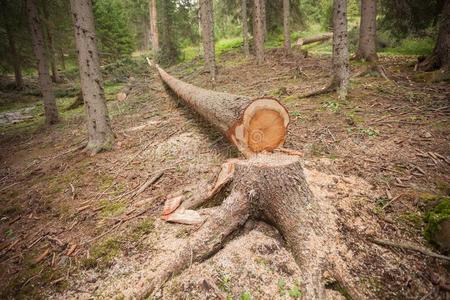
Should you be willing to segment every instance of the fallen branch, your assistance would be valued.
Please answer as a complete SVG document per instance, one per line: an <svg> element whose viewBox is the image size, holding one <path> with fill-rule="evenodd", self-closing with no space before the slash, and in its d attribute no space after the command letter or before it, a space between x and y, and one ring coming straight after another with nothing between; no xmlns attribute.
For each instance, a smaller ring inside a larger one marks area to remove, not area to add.
<svg viewBox="0 0 450 300"><path fill-rule="evenodd" d="M379 239L370 239L368 240L376 244L384 246L388 246L409 250L419 252L425 255L436 258L445 260L450 261L450 257L438 254L433 252L429 250L412 244L406 243L396 243L391 241Z"/></svg>
<svg viewBox="0 0 450 300"><path fill-rule="evenodd" d="M319 35L306 38L299 38L296 43L295 46L301 47L302 46L308 44L319 42L323 42L328 40L332 38L333 37L333 33L329 32L327 33L321 34Z"/></svg>

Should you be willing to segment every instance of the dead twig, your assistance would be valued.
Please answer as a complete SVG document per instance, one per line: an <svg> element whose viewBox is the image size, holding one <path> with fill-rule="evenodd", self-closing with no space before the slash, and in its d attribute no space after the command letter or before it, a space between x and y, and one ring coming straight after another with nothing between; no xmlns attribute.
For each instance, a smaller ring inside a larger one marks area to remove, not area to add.
<svg viewBox="0 0 450 300"><path fill-rule="evenodd" d="M147 189L147 188L153 184L157 181L158 181L160 177L164 174L165 170L164 170L157 172L155 175L148 180L135 192L134 192L130 198L131 199L137 196Z"/></svg>
<svg viewBox="0 0 450 300"><path fill-rule="evenodd" d="M373 239L369 239L370 242L383 246L389 246L403 249L408 250L419 252L427 256L445 260L450 262L450 257L438 254L433 252L429 250L412 244L406 243L398 243L386 240L371 238Z"/></svg>

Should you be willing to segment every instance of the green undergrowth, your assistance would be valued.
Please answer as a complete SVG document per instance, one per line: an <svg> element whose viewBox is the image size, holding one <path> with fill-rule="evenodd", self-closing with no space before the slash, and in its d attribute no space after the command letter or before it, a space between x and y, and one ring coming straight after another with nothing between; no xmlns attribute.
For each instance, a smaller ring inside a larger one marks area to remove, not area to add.
<svg viewBox="0 0 450 300"><path fill-rule="evenodd" d="M115 237L111 237L107 239L99 242L91 247L89 251L90 256L81 260L81 266L86 269L96 268L101 270L107 268L111 266L114 260L121 252L121 246L122 242L119 238Z"/></svg>
<svg viewBox="0 0 450 300"><path fill-rule="evenodd" d="M426 212L423 219L425 223L424 233L424 237L430 242L435 245L439 246L439 242L436 240L436 236L441 229L441 226L444 221L449 220L450 216L450 197L446 196L441 197L437 196L432 200L437 204Z"/></svg>

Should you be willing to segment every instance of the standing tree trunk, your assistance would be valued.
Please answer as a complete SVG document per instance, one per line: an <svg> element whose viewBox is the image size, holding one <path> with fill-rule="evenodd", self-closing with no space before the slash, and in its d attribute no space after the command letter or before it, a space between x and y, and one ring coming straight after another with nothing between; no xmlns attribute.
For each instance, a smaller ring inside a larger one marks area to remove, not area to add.
<svg viewBox="0 0 450 300"><path fill-rule="evenodd" d="M64 52L63 48L59 48L60 59L61 65L62 70L64 71L66 70L65 59Z"/></svg>
<svg viewBox="0 0 450 300"><path fill-rule="evenodd" d="M16 43L16 39L14 34L11 29L10 25L5 15L6 11L4 6L2 6L4 20L6 33L7 35L9 45L9 49L11 60L11 64L14 70L15 77L15 81L16 89L18 90L22 90L23 88L23 83L22 70L20 61L21 61L20 57L17 51Z"/></svg>
<svg viewBox="0 0 450 300"><path fill-rule="evenodd" d="M153 53L156 54L158 53L160 47L159 44L159 38L157 22L158 22L157 17L158 19L157 11L156 0L150 0L149 6L150 20L150 32L152 45Z"/></svg>
<svg viewBox="0 0 450 300"><path fill-rule="evenodd" d="M376 63L377 59L378 59L376 49L376 27L377 5L377 0L361 0L361 17L360 21L359 42L358 49L356 55L356 59L362 59L366 61Z"/></svg>
<svg viewBox="0 0 450 300"><path fill-rule="evenodd" d="M56 61L56 53L55 49L53 36L52 25L50 21L50 16L48 10L47 4L47 0L46 0L42 2L43 4L43 9L45 20L45 26L48 44L47 47L50 60L50 64L52 76L52 81L56 83L60 82L61 80L58 73Z"/></svg>
<svg viewBox="0 0 450 300"><path fill-rule="evenodd" d="M143 24L143 40L142 42L143 50L149 50L150 48L149 37L151 38L148 27L149 27L149 21L145 18L144 17Z"/></svg>
<svg viewBox="0 0 450 300"><path fill-rule="evenodd" d="M110 122L105 101L102 76L100 68L99 59L96 43L96 38L93 13L91 0L71 0L71 9L73 18L76 44L78 52L78 57L81 82L81 88L84 101L87 120L87 125L89 138L86 150L94 154L100 151L110 149L114 142L114 135L111 129Z"/></svg>
<svg viewBox="0 0 450 300"><path fill-rule="evenodd" d="M349 60L348 43L347 20L347 0L334 0L333 15L333 69L334 77L333 82L337 85L339 97L341 100L346 98L349 79Z"/></svg>
<svg viewBox="0 0 450 300"><path fill-rule="evenodd" d="M263 14L262 7L264 0L254 0L253 29L253 40L255 51L257 62L257 64L262 64L264 61L264 37L263 18L265 17Z"/></svg>
<svg viewBox="0 0 450 300"><path fill-rule="evenodd" d="M248 28L247 8L247 0L241 0L242 23L243 29L243 46L244 54L247 56L249 56L249 47Z"/></svg>
<svg viewBox="0 0 450 300"><path fill-rule="evenodd" d="M48 69L48 64L45 52L44 39L36 5L36 0L27 0L27 12L33 45L33 50L38 63L38 73L40 89L43 97L45 117L46 117L46 124L49 125L55 124L59 122L59 118L54 94L51 80Z"/></svg>
<svg viewBox="0 0 450 300"><path fill-rule="evenodd" d="M261 16L263 32L263 38L265 42L267 38L267 23L266 6L266 0L263 0L259 3L261 3Z"/></svg>
<svg viewBox="0 0 450 300"><path fill-rule="evenodd" d="M213 9L213 0L200 0L200 16L202 33L203 49L204 49L205 65L206 68L209 72L213 81L215 80L216 74L215 50L214 37L214 32Z"/></svg>
<svg viewBox="0 0 450 300"><path fill-rule="evenodd" d="M333 91L337 89L338 93L340 99L345 100L347 93L349 78L349 59L348 44L347 21L347 0L334 0L333 5L333 40L332 63L332 70L333 74L330 83L326 86L318 90L313 91L301 96L302 97L309 97Z"/></svg>
<svg viewBox="0 0 450 300"><path fill-rule="evenodd" d="M442 73L450 72L450 1L445 1L445 2L441 16L441 21L440 25L437 39L436 44L433 51L431 55L424 60L419 63L419 69L426 71L432 71L437 69L441 69Z"/></svg>
<svg viewBox="0 0 450 300"><path fill-rule="evenodd" d="M290 52L291 48L290 32L289 25L290 4L290 0L283 0L283 18L284 38L284 47L287 55Z"/></svg>

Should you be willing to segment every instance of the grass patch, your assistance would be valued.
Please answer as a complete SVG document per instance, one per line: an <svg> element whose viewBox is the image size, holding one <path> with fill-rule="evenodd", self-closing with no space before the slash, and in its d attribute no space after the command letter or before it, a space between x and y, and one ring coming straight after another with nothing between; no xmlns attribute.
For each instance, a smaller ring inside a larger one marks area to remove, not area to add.
<svg viewBox="0 0 450 300"><path fill-rule="evenodd" d="M137 241L143 236L148 234L152 232L154 228L154 222L155 222L154 218L147 218L138 223L137 226L132 230L131 234L131 238L133 241Z"/></svg>
<svg viewBox="0 0 450 300"><path fill-rule="evenodd" d="M124 212L126 207L124 203L120 202L114 202L107 200L104 199L100 201L100 206L102 206L101 215L103 217L111 217L116 216Z"/></svg>
<svg viewBox="0 0 450 300"><path fill-rule="evenodd" d="M120 250L121 242L116 238L111 238L94 245L90 250L90 257L86 258L81 261L81 266L86 269L94 268L103 269L107 268L111 266L114 258L120 254Z"/></svg>
<svg viewBox="0 0 450 300"><path fill-rule="evenodd" d="M395 46L382 49L379 50L381 53L389 55L427 55L431 54L434 47L434 39L430 37L426 37L424 38L407 38L401 41Z"/></svg>

